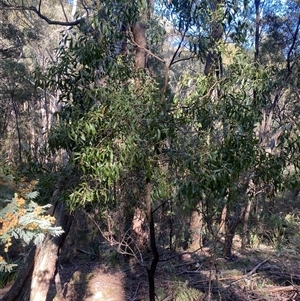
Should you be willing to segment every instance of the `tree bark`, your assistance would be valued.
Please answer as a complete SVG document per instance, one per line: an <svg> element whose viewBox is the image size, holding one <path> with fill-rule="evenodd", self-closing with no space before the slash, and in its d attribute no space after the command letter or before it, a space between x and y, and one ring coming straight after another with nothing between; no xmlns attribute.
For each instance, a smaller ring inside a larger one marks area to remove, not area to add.
<svg viewBox="0 0 300 301"><path fill-rule="evenodd" d="M196 250L202 247L202 235L203 219L202 206L202 202L199 202L195 210L192 211L190 219L190 236L191 242L189 246L189 249L194 250Z"/></svg>
<svg viewBox="0 0 300 301"><path fill-rule="evenodd" d="M34 265L34 267L31 284L31 288L30 301L35 301L37 300L42 301L46 300L47 296L49 290L50 282L55 276L57 260L61 249L67 235L69 231L72 221L72 216L66 212L65 207L63 203L57 200L56 203L54 215L56 219L56 224L64 229L65 233L58 237L53 237L47 236L41 246L37 248Z"/></svg>
<svg viewBox="0 0 300 301"><path fill-rule="evenodd" d="M147 215L150 231L150 245L153 258L151 264L150 268L147 270L148 274L149 290L149 297L150 301L155 301L155 283L154 278L157 265L159 261L159 256L156 245L155 234L155 230L153 216L151 200L151 184L150 179L146 178L146 199Z"/></svg>
<svg viewBox="0 0 300 301"><path fill-rule="evenodd" d="M246 205L245 212L243 220L243 230L242 234L241 249L243 251L245 251L246 247L248 243L248 226L250 214L251 209L252 205L252 198L249 198L247 203Z"/></svg>
<svg viewBox="0 0 300 301"><path fill-rule="evenodd" d="M146 34L146 29L145 25L141 22L137 22L132 28L132 32L134 40L136 46L135 59L135 65L137 69L141 68L142 69L146 68L146 60L147 56L146 49L147 45Z"/></svg>
<svg viewBox="0 0 300 301"><path fill-rule="evenodd" d="M154 277L157 265L159 261L159 256L156 245L155 234L155 229L154 225L152 208L151 195L151 181L149 177L146 178L145 189L146 213L149 226L150 234L150 245L151 251L153 258L149 269L147 269L148 276L149 290L149 297L150 301L155 301L155 281ZM145 69L147 66L147 52L146 25L144 21L150 18L150 14L152 7L154 1L150 0L147 3L147 9L141 13L140 20L132 26L132 31L135 47L136 45L135 60L135 65L136 69ZM141 84L138 80L136 85L138 88Z"/></svg>
<svg viewBox="0 0 300 301"><path fill-rule="evenodd" d="M244 214L244 210L243 208L240 212L236 212L234 215L227 219L226 224L226 229L225 240L223 250L223 257L227 259L231 259L232 257L232 250L233 240L237 227L242 220L242 218Z"/></svg>
<svg viewBox="0 0 300 301"><path fill-rule="evenodd" d="M220 41L223 35L224 31L219 15L220 8L225 0L213 0L212 2L211 0L212 11L211 32L211 37L210 48L207 55L205 64L204 73L207 76L213 74L220 62L220 56L215 50L218 42ZM216 72L220 73L219 71Z"/></svg>
<svg viewBox="0 0 300 301"><path fill-rule="evenodd" d="M16 301L29 300L30 296L30 285L32 274L34 263L34 259L35 255L36 247L33 247L28 254L24 264L22 266L14 283L10 289L4 296L1 301Z"/></svg>
<svg viewBox="0 0 300 301"><path fill-rule="evenodd" d="M224 234L226 231L226 226L227 210L227 204L226 202L222 209L220 219L219 228L219 232L220 234Z"/></svg>

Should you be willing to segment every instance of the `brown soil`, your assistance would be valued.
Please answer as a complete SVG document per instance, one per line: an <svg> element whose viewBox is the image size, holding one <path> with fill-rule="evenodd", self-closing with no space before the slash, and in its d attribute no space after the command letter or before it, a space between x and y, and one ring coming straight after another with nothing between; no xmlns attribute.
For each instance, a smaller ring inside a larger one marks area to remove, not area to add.
<svg viewBox="0 0 300 301"><path fill-rule="evenodd" d="M113 268L108 269L107 267L96 262L82 261L76 264L70 264L64 267L62 265L59 272L62 291L62 300L69 301L98 301L102 300L111 301L125 301L124 278L124 274L119 269ZM59 297L57 296L55 284L52 282L48 299L48 301L60 301Z"/></svg>

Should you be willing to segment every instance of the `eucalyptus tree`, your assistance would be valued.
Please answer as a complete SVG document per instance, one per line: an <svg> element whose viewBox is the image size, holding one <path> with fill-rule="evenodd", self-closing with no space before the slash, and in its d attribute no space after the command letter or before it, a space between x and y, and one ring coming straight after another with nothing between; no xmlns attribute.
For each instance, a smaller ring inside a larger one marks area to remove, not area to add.
<svg viewBox="0 0 300 301"><path fill-rule="evenodd" d="M233 237L238 225L250 209L249 200L262 189L266 192L270 186L276 190L280 186L286 166L296 158L296 123L287 122L281 126L277 137L275 129L283 113L278 108L283 91L289 92L292 86L280 86L281 77L271 68L264 63L267 58L261 51L265 36L261 35L262 19L260 1L251 2L230 0L200 1L137 1L112 1L85 3L73 2L74 11L71 19L59 20L43 11L43 2L36 6L0 1L1 7L33 13L50 24L66 26L54 60L42 87L58 93L61 108L55 115L56 121L48 141L54 153L63 148L67 152L70 174L74 179L67 202L71 211L79 207L90 208L98 206L107 221L107 229L113 225L112 237L118 237L137 253L141 246L133 247L129 241L135 234L129 232L135 212L141 213L143 226L149 230L149 235L137 230L134 244L140 240L152 250L152 258L146 267L148 272L150 300L155 300L154 273L159 260L155 230L167 227L160 225L154 226L155 214L168 205L170 222L180 217L180 211L197 209L199 216L207 230L218 239L224 238L224 257L230 257ZM287 65L279 70L291 72L286 81L297 80L292 75L297 65L297 41L299 24L294 13L292 25L285 23L290 32L285 31L287 37L282 59L287 58ZM49 266L40 265L40 273L46 268L54 275L59 248L55 248L55 255ZM199 64L194 75L183 69L186 61ZM46 278L43 291L39 293L39 300L45 300L51 278ZM66 225L71 221L70 215L60 210L60 221ZM252 23L247 21L249 6L254 9L256 17ZM51 242L45 245L43 256L47 257L51 252ZM160 49L167 41L171 45L166 53ZM266 121L270 119L274 122L266 133ZM119 227L112 223L114 218L123 221ZM254 47L249 46L250 33L255 41ZM170 242L175 230L170 227ZM58 189L60 194L64 184L60 183ZM36 298L32 292L31 299Z"/></svg>
<svg viewBox="0 0 300 301"><path fill-rule="evenodd" d="M72 26L78 24L78 30L73 30L74 35L67 31L58 53L59 63L54 65L50 72L54 80L51 85L57 85L60 92L61 111L57 114L57 128L53 129L49 142L53 149L65 148L70 156L69 161L81 177L77 186L70 197L70 207L86 206L93 202L98 202L102 208L108 207L113 208L116 201L113 191L114 186L120 189L119 178L125 174L137 170L144 184L143 192L138 195L142 200L136 205L132 204L132 207L145 205L150 229L153 258L151 265L148 269L150 288L150 299L154 301L154 274L158 259L155 242L151 198L154 174L159 170L157 164L157 143L165 133L158 113L162 111L161 94L155 81L150 77L146 68L147 51L146 30L149 17L152 13L151 4L140 3L136 6L129 2L119 1L101 4L96 2L91 15L83 21L60 22L59 24ZM21 9L34 12L50 23L57 24L41 14L40 6L37 8L7 4L6 7L12 9ZM34 300L38 295L39 301L46 297L50 278L44 280L45 290L31 291L30 299ZM41 268L45 267L52 273L55 266L43 265L43 260L37 255L41 260ZM28 287L26 293L20 292L19 298L28 298ZM52 252L46 243L43 248L45 252ZM38 276L39 266L33 274Z"/></svg>
<svg viewBox="0 0 300 301"><path fill-rule="evenodd" d="M268 153L272 153L264 163L269 164L271 186L265 178L258 177L256 184L256 212L259 212L258 207L263 205L263 213L269 210L266 200L266 196L271 193L275 193L278 189L282 189L284 181L280 172L273 173L273 167L286 172L291 177L287 182L297 183L298 172L294 165L298 160L297 156L298 142L298 124L294 121L298 113L295 104L297 98L295 92L299 84L295 78L298 68L299 42L299 17L297 13L299 6L295 1L288 1L283 7L281 1L273 1L272 4L260 1L255 1L253 6L255 10L255 37L254 42L255 49L254 58L258 70L269 68L269 92L264 95L265 100L261 111L262 113L261 120L258 131L258 136L260 140L260 146ZM267 167L262 162L262 166ZM258 198L262 201L258 203ZM255 89L253 95L255 97Z"/></svg>
<svg viewBox="0 0 300 301"><path fill-rule="evenodd" d="M63 105L58 115L57 128L53 130L50 143L54 149L64 148L68 151L71 163L80 171L81 179L70 198L70 205L75 208L79 205L85 206L89 203L96 202L103 208L114 208L116 202L123 200L128 201L121 188L125 186L120 180L137 169L144 186L143 193L137 188L139 201L128 207L145 207L150 233L150 247L154 257L148 270L150 293L150 299L154 300L154 274L159 258L156 246L152 207L156 199L170 199L174 195L176 178L168 176L168 162L176 157L172 152L176 123L174 125L173 98L167 92L170 69L179 58L179 53L185 44L187 33L193 28L193 24L188 24L184 34L180 36L181 42L175 48L170 60L164 60L147 49L147 28L153 12L151 4L141 3L135 7L126 2L104 3L96 7L97 14L93 15L89 21L81 23L75 37L67 36L66 41L67 46L60 49L60 63L51 70L56 79L54 83L61 92L60 99ZM160 85L150 75L146 67L147 55L157 59L164 65L165 71L164 85ZM221 39L216 34L208 48L196 51L207 51L209 70L213 69L211 61L215 64L218 57L212 49ZM202 12L203 7L195 7L206 17L212 10L216 16L209 22L216 23L221 3ZM191 7L186 7L186 13L192 14ZM185 172L179 165L178 170ZM132 187L140 186L135 182ZM154 197L157 191L160 197ZM183 164L178 160L176 164ZM185 205L178 203L179 207ZM184 126L195 126L189 124Z"/></svg>
<svg viewBox="0 0 300 301"><path fill-rule="evenodd" d="M198 161L186 163L175 149L182 137L177 130L198 127L198 120L190 119L181 125L181 107L177 108L177 98L173 98L168 92L169 71L180 58L181 50L188 45L196 56L206 61L205 78L214 78L213 69L220 73L221 61L220 56L221 46L220 23L229 18L221 13L223 5L230 3L218 1L214 3L204 1L191 4L176 2L169 4L168 8L174 16L175 28L180 32L180 41L168 61L149 51L147 44L147 29L151 29L151 19L153 15L152 3L141 2L136 5L126 1L113 1L115 2L95 3L93 7L88 9L86 18L68 22L52 21L41 13L41 5L36 8L32 6L22 6L7 4L5 8L18 9L34 12L49 23L71 26L78 25L78 30L68 31L59 50L58 61L49 72L54 80L49 83L52 87L56 85L60 93L61 110L57 116L57 127L53 129L49 142L53 150L64 149L69 153L69 161L80 177L76 187L70 197L69 204L71 208L86 206L95 202L103 209L120 209L116 204L124 202L128 208L140 208L146 213L150 235L149 242L153 257L148 269L150 300L154 300L154 274L159 258L156 246L152 207L155 203L160 206L159 201L171 199L176 193L176 186L194 165L199 165L203 161ZM163 85L159 84L146 68L148 55L158 60L164 65L165 77ZM131 173L138 174L142 185L134 182L131 190L136 191L134 202L127 206L130 196L121 188L128 186L127 179ZM194 136L189 134L187 139L183 139L183 149L187 148L187 157L192 158L196 148L191 146ZM189 191L182 184L178 207L184 207L187 200L193 198ZM38 292L41 300L46 296L49 277L45 281L45 289ZM176 177L170 176L169 169L171 161L175 162ZM192 32L195 27L199 29L200 35L196 36ZM54 272L54 267L47 264L46 269ZM50 252L51 247L45 245L45 250ZM201 20L207 27L200 27ZM215 121L207 127L216 126ZM180 20L176 27L177 14ZM36 298L33 293L30 298ZM213 4L209 8L206 4ZM188 96L184 103L189 101Z"/></svg>
<svg viewBox="0 0 300 301"><path fill-rule="evenodd" d="M152 12L152 8L143 2L135 7L125 1L106 3L98 7L99 12L90 23L81 26L76 38L68 39L69 47L62 49L60 55L61 63L51 71L57 76L57 85L62 92L60 101L65 102L59 115L60 122L50 138L50 144L56 148L62 147L68 150L71 162L81 170L81 180L77 188L71 195L71 206L86 205L95 202L102 208L119 209L116 204L122 204L132 213L124 212L126 216L132 216L135 208L141 208L147 217L150 234L149 245L153 255L153 259L148 269L150 300L154 300L154 273L159 259L156 247L151 196L159 181L154 177L161 172L158 164L160 157L157 145L168 129L164 126L165 118L161 101L162 93L146 68L147 50L146 29L149 16ZM138 173L141 183L125 183L130 173ZM138 190L134 199L130 199L123 187L129 186L133 190Z"/></svg>
<svg viewBox="0 0 300 301"><path fill-rule="evenodd" d="M297 144L296 137L297 125L291 120L278 124L282 117L275 117L276 112L284 112L278 107L279 99L283 100L283 94L290 89L286 84L293 72L291 67L297 66L298 23L297 14L285 24L289 28L282 49L284 63L281 67L283 77L274 68L279 61L262 62L263 55L271 55L273 51L262 53L261 48L268 35L267 27L272 25L267 21L266 15L262 15L263 2L259 1L223 1L211 1L210 14L206 14L208 8L203 1L189 2L184 5L179 1L174 1L168 9L176 11L178 17L174 19L174 26L183 32L185 44L204 62L204 77L187 75L183 79L182 86L179 90L178 103L172 110L178 119L180 126L175 126L178 130L176 137L178 141L177 150L173 149L173 154L180 154L175 165L180 176L179 195L181 200L190 198L192 206L197 206L198 213L204 214L207 229L219 238L224 230L225 239L223 255L230 258L232 239L239 223L244 219L245 223L248 218L253 197L271 194L282 188L283 174L291 163L297 160ZM202 154L195 160L195 154L191 156L198 147L194 148L197 143L201 143ZM273 8L272 15L276 20L281 19L282 11ZM206 17L207 30L202 30L200 23ZM216 23L223 25L223 30L213 33L218 28ZM211 190L210 183L217 183ZM228 43L234 43L234 47L229 47ZM221 218L220 225L215 221ZM191 115L187 114L192 106ZM279 31L270 31L276 35ZM217 35L222 32L222 39ZM245 69L241 73L241 65ZM245 225L244 230L246 235L247 229Z"/></svg>

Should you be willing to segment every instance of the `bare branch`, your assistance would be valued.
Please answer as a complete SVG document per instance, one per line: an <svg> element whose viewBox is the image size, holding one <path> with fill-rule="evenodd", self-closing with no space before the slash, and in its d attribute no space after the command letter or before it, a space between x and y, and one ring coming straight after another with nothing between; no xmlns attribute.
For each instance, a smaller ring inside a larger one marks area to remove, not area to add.
<svg viewBox="0 0 300 301"><path fill-rule="evenodd" d="M172 65L173 63L173 65L179 62L184 61L190 60L198 57L194 56L189 56L191 57L182 58L175 61L173 61Z"/></svg>
<svg viewBox="0 0 300 301"><path fill-rule="evenodd" d="M293 50L294 50L297 39L298 33L299 33L300 21L300 16L299 16L297 24L295 31L293 35L292 43L288 52L287 59L287 66L288 72L291 72L292 68L290 64L291 64L291 57Z"/></svg>
<svg viewBox="0 0 300 301"><path fill-rule="evenodd" d="M77 0L73 0L73 5L71 14L72 20L75 20L75 16L77 11L77 5L78 7L77 2Z"/></svg>
<svg viewBox="0 0 300 301"><path fill-rule="evenodd" d="M146 48L141 46L132 39L131 38L131 43L135 46L142 49L146 52L151 56L155 58L161 62L165 64L165 60L159 57Z"/></svg>
<svg viewBox="0 0 300 301"><path fill-rule="evenodd" d="M38 16L49 24L51 25L70 26L74 26L78 25L82 22L85 21L85 16L80 18L73 21L66 22L62 21L52 20L42 14L40 10L41 2L39 2L39 6L37 9L35 6L11 5L8 4L1 0L0 1L0 10L3 9L13 10L26 11L31 11L37 14Z"/></svg>
<svg viewBox="0 0 300 301"><path fill-rule="evenodd" d="M173 55L171 60L168 66L166 67L171 68L169 67L173 64L176 57L178 53L181 48L183 42L186 36L186 34L188 30L189 26L189 21L188 23L185 30L183 34L176 50Z"/></svg>
<svg viewBox="0 0 300 301"><path fill-rule="evenodd" d="M60 0L61 7L66 21L68 22L68 18L66 14L62 0Z"/></svg>
<svg viewBox="0 0 300 301"><path fill-rule="evenodd" d="M141 251L136 243L129 233L130 233L131 229L127 230L119 241L117 241L114 237L112 232L108 230L108 233L106 233L102 230L100 226L91 215L88 214L88 216L98 229L102 236L109 242L111 246L115 246L117 248L117 252L120 254L133 256L138 263L142 266L144 266L144 262L143 257ZM133 244L136 249L135 251L132 246Z"/></svg>

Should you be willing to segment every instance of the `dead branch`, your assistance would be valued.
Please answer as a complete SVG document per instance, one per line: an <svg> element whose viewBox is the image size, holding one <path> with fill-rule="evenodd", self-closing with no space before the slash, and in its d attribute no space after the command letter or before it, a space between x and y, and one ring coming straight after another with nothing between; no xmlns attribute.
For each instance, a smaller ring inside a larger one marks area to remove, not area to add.
<svg viewBox="0 0 300 301"><path fill-rule="evenodd" d="M273 286L260 289L251 290L250 292L255 294L264 293L269 293L286 292L295 291L299 291L300 287L300 286L291 285L289 286Z"/></svg>
<svg viewBox="0 0 300 301"><path fill-rule="evenodd" d="M229 277L226 277L218 278L218 281L231 281L229 285L227 286L229 286L235 283L245 279L250 276L254 276L259 268L269 260L270 259L265 259L265 260L256 265L251 271L244 275L237 275ZM204 283L209 281L209 279L204 279L197 281L197 283Z"/></svg>
<svg viewBox="0 0 300 301"><path fill-rule="evenodd" d="M249 276L253 276L259 268L269 260L269 258L266 259L260 263L255 266L251 271L246 274L241 276L236 280L233 281L229 284L231 285L235 283L245 279L249 277ZM220 278L219 280L221 280Z"/></svg>
<svg viewBox="0 0 300 301"><path fill-rule="evenodd" d="M266 263L269 259L268 258L266 259L260 263L255 266L252 270L245 275L245 277L251 276L252 274L256 273L256 272L262 265Z"/></svg>
<svg viewBox="0 0 300 301"><path fill-rule="evenodd" d="M88 216L98 229L101 234L106 241L110 243L111 246L115 246L117 247L117 251L119 254L133 256L137 261L140 265L144 266L144 262L143 258L142 253L139 248L135 241L131 236L129 233L131 229L127 230L122 237L120 241L118 241L114 238L113 233L110 232L106 233L102 230L99 224L88 214ZM132 244L136 250L137 251L134 250Z"/></svg>
<svg viewBox="0 0 300 301"><path fill-rule="evenodd" d="M234 276L218 278L218 281L227 281L231 280L231 281L233 280L233 282L230 283L232 284L233 283L241 280L245 278L245 276L243 275L236 275ZM209 279L200 279L202 280L198 280L192 283L195 284L206 283L210 281ZM227 287L226 285L225 287Z"/></svg>

